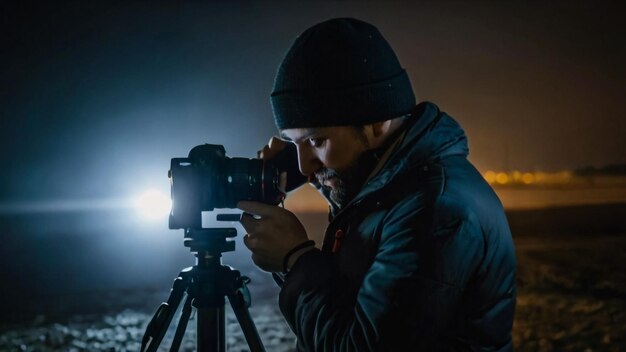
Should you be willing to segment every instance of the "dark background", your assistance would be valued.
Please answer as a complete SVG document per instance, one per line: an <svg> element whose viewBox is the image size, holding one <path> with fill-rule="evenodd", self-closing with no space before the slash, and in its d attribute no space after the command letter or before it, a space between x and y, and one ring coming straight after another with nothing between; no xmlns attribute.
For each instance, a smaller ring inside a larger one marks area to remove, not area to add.
<svg viewBox="0 0 626 352"><path fill-rule="evenodd" d="M481 169L559 170L626 163L625 75L626 49L623 1L515 2L295 2L147 3L59 3L34 6L8 2L0 5L1 40L0 91L0 260L2 305L17 310L15 301L27 305L61 295L167 287L180 268L194 261L182 244L182 233L167 230L165 218L153 224L140 221L125 199L152 187L168 193L167 171L170 157L185 157L190 148L201 143L224 144L229 155L250 157L276 133L269 103L274 73L289 45L299 33L316 23L332 17L355 17L375 24L394 48L408 72L419 101L430 100L455 117L468 132L472 161ZM226 261L249 267L249 252L238 242L238 251L227 256Z"/></svg>
<svg viewBox="0 0 626 352"><path fill-rule="evenodd" d="M232 156L252 156L275 132L268 98L277 66L293 39L308 26L332 17L352 16L375 24L393 46L411 78L418 100L431 100L460 121L469 135L471 157L480 170L504 168L556 170L626 162L625 90L626 30L622 22L623 2L600 1L530 2L300 2L236 2L206 3L61 3L42 5L1 5L2 33L0 156L3 167L0 194L3 200L122 196L148 184L163 185L169 157L186 155L191 146L205 142L223 144Z"/></svg>

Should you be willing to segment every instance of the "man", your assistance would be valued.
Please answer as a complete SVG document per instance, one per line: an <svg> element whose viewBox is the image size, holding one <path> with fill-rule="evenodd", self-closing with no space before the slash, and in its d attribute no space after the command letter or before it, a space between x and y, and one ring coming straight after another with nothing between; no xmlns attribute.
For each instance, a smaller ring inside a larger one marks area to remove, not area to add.
<svg viewBox="0 0 626 352"><path fill-rule="evenodd" d="M323 193L331 206L331 218L321 250L314 247L301 224L293 214L283 208L252 202L241 202L238 206L245 212L241 221L248 234L243 238L255 263L264 270L284 274L279 300L280 309L296 335L298 349L309 351L412 351L467 350L506 351L512 349L511 332L515 302L515 260L512 239L501 203L480 174L466 159L468 152L465 134L454 120L431 103L425 102L417 105L409 80L391 48L374 26L354 19L334 19L313 26L296 39L278 70L271 99L276 123L284 141L274 138L260 153L262 158L271 159L289 143L296 146L300 172Z"/></svg>

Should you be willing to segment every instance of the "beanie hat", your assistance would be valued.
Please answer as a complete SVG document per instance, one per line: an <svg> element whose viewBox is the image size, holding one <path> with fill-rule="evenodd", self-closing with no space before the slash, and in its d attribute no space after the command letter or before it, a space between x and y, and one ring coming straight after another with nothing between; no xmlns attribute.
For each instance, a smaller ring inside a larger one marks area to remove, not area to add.
<svg viewBox="0 0 626 352"><path fill-rule="evenodd" d="M409 113L415 106L416 102L409 78L399 62L391 47L375 26L359 20L348 18L340 18L326 21L313 26L298 36L278 68L270 100L272 105L276 125L278 129L355 125L361 125L390 119Z"/></svg>

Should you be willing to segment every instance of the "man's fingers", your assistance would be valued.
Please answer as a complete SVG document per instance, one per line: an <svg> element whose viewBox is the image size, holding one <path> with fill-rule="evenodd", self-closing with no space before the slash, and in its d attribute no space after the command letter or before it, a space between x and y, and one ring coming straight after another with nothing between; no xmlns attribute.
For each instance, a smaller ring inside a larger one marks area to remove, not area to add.
<svg viewBox="0 0 626 352"><path fill-rule="evenodd" d="M288 180L287 176L287 172L281 172L279 176L279 186L278 186L280 191L286 193L287 182Z"/></svg>
<svg viewBox="0 0 626 352"><path fill-rule="evenodd" d="M275 136L273 137L272 137L268 143L269 149L275 152L276 153L284 149L287 143L283 140Z"/></svg>
<svg viewBox="0 0 626 352"><path fill-rule="evenodd" d="M256 237L255 239L254 237L247 234L243 236L243 239L244 245L249 249L251 250L255 248L257 243Z"/></svg>
<svg viewBox="0 0 626 352"><path fill-rule="evenodd" d="M265 258L254 253L252 253L251 256L252 261L262 270L270 272L271 268L266 259L267 258Z"/></svg>
<svg viewBox="0 0 626 352"><path fill-rule="evenodd" d="M243 212L239 220L245 230L249 233L254 233L257 224L256 221L257 221L252 214Z"/></svg>
<svg viewBox="0 0 626 352"><path fill-rule="evenodd" d="M249 213L255 215L259 215L262 217L271 217L279 208L273 205L270 205L259 202L251 201L241 201L237 203L237 208L242 209L245 213Z"/></svg>
<svg viewBox="0 0 626 352"><path fill-rule="evenodd" d="M262 148L261 150L257 151L257 158L267 160L274 158L277 154L285 148L286 142L276 137L272 137L269 141L267 145Z"/></svg>
<svg viewBox="0 0 626 352"><path fill-rule="evenodd" d="M268 145L267 145L257 152L257 158L262 159L269 159L273 156Z"/></svg>

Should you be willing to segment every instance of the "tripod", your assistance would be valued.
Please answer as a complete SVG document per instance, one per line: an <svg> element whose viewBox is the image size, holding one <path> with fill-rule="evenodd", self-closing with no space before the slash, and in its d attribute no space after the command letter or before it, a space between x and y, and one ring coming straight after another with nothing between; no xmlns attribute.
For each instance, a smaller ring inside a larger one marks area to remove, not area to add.
<svg viewBox="0 0 626 352"><path fill-rule="evenodd" d="M237 233L235 228L212 228L210 229L185 229L184 245L196 254L196 265L183 269L175 280L167 302L161 303L147 327L142 340L141 352L153 352L157 350L185 293L187 296L183 306L170 351L178 351L192 311L192 305L197 311L197 352L225 352L225 297L227 297L241 327L251 352L261 352L265 351L253 321L248 310L250 303L250 296L246 285L248 279L232 268L221 264L221 253L235 250L235 243L225 239L235 237Z"/></svg>

